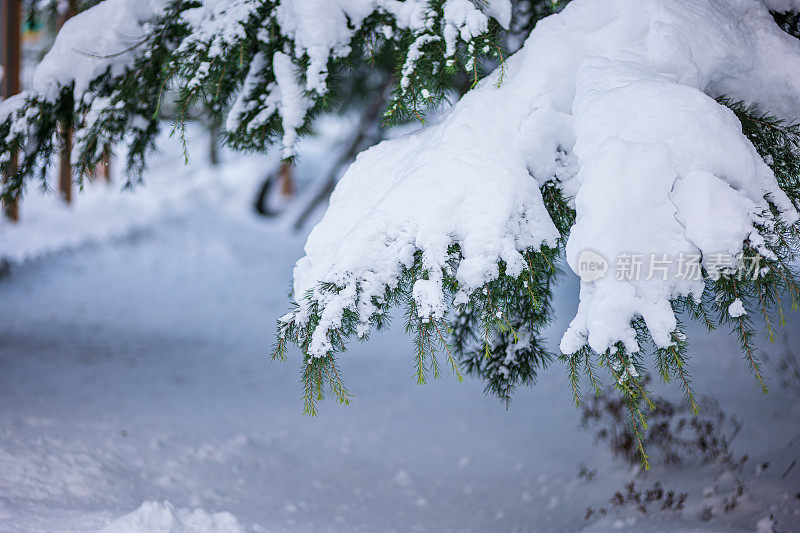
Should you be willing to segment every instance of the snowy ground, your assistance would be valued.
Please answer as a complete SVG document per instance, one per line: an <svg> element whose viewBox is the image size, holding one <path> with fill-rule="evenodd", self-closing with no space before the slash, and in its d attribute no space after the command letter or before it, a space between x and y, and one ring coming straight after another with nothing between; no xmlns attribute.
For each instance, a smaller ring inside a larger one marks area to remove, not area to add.
<svg viewBox="0 0 800 533"><path fill-rule="evenodd" d="M276 316L286 310L292 263L300 256L304 237L248 213L252 193L269 161L232 159L216 172L200 164L184 169L173 145L154 161L148 187L120 201L116 191L89 191L85 206L53 216L53 200L32 200L19 229L0 225L0 254L11 261L10 271L0 282L0 531L218 532L259 531L754 531L773 513L779 531L800 530L800 466L782 474L800 453L800 402L778 386L766 400L752 390L752 379L725 332L711 337L694 334L693 373L697 390L714 395L725 411L743 418L744 428L733 444L737 454L750 454L742 475L748 490L734 512L717 512L731 479L715 477L715 465L655 466L655 471L636 479L639 486L655 481L689 495L684 512L611 511L609 498L637 475L582 429L560 366L554 366L533 389L521 390L509 410L483 395L480 383L447 378L420 388L413 382L409 343L399 327L353 349L343 360L345 375L357 401L348 408L325 403L317 419L300 415L299 361L281 364L268 361ZM557 340L576 307L576 281L562 282L552 339ZM606 518L584 520L586 506L609 508ZM789 325L791 347L800 351L798 316ZM576 476L581 461L598 473L588 482ZM311 175L325 165L309 156L303 171ZM699 516L705 506L715 507L714 518L705 523ZM767 461L771 466L757 475L755 465ZM775 355L783 348L765 345Z"/></svg>

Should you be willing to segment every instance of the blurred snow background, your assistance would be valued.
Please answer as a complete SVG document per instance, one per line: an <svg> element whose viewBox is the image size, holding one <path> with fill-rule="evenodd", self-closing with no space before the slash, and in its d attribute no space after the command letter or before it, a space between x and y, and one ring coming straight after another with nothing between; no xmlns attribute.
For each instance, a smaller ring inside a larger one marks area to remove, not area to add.
<svg viewBox="0 0 800 533"><path fill-rule="evenodd" d="M692 372L697 390L713 396L726 414L739 416L743 424L731 447L737 457L748 455L739 477L747 489L728 513L724 502L736 485L734 475L714 464L691 461L641 474L612 456L607 444L580 426L581 412L572 406L564 368L556 362L535 387L521 390L508 410L482 392L482 384L448 377L419 388L412 378L411 346L399 325L342 357L343 371L356 402L348 408L325 402L317 419L300 415L299 359L283 364L268 361L276 317L287 310L292 264L301 256L305 236L288 229L291 216L270 220L256 216L251 206L261 179L277 167L277 158L224 155L220 167L206 164L206 142L199 133L191 145L191 164L185 167L178 143L165 137L146 177L146 185L120 192L121 178L89 184L68 208L54 195L28 191L18 226L0 220L0 256L4 262L0 291L0 531L212 532L325 531L796 531L800 518L800 466L791 466L800 455L800 406L794 393L773 380L773 394L761 398L731 336L692 330ZM344 126L333 122L302 143L297 177L310 194L314 178L325 174ZM654 504L645 515L631 505L616 509L608 501L631 480L643 488L659 480L665 488L688 494L683 511L662 511ZM548 337L556 343L577 305L577 280L566 277L558 289L557 318ZM772 362L786 351L800 352L796 313L789 320L787 343L761 344ZM608 512L584 519L587 506ZM663 392L672 399L681 398L676 386ZM581 462L594 474L578 476Z"/></svg>

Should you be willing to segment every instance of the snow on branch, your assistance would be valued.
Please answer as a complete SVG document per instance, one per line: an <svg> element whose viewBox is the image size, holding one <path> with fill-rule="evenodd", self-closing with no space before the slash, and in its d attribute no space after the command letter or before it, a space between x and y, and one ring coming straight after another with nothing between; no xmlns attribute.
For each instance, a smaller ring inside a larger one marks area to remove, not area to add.
<svg viewBox="0 0 800 533"><path fill-rule="evenodd" d="M795 11L800 10L800 1L796 0L763 0L763 4L767 6L771 10L777 12L782 12Z"/></svg>
<svg viewBox="0 0 800 533"><path fill-rule="evenodd" d="M447 83L459 69L471 68L477 78L480 59L500 55L493 43L493 29L510 24L511 0L213 0L106 0L68 20L57 37L54 46L35 70L33 87L0 105L0 172L8 176L2 194L10 200L20 197L26 179L43 174L57 147L58 126L72 126L76 130L73 161L80 177L101 158L103 145L125 139L130 146L128 168L137 179L159 127L163 99L175 98L176 128L182 132L185 117L191 105L201 105L217 118L228 110L226 140L235 148L264 150L278 140L286 157L293 156L297 137L309 127L311 118L336 97L329 83L330 74L371 61L383 50L390 50L402 63L385 68L402 68L403 80L393 98L391 113L394 120L411 114L441 99ZM24 153L16 170L9 166L11 152Z"/></svg>
<svg viewBox="0 0 800 533"><path fill-rule="evenodd" d="M83 13L68 19L60 30L51 49L35 68L31 93L53 102L59 95L61 88L74 84L75 98L79 99L89 88L91 82L110 70L112 77L120 76L132 65L139 47L144 43L147 34L146 25L166 4L166 0L106 0Z"/></svg>
<svg viewBox="0 0 800 533"><path fill-rule="evenodd" d="M556 183L577 214L565 248L569 267L578 273L581 253L588 250L611 262L623 254L642 254L641 276L621 280L611 272L603 278L582 282L578 313L561 341L561 351L570 355L588 346L597 354L622 345L629 354L641 351L642 330L660 351L683 342L673 308L676 301L700 301L707 279L682 279L675 273L677 256L698 254L708 275L730 268L714 258L739 255L748 246L771 258L776 228L794 226L799 213L745 134L735 114L714 99L721 96L757 103L786 120L800 118L800 42L782 32L759 0L574 0L563 12L540 21L522 49L507 61L503 80L496 71L434 123L414 133L385 142L361 154L339 183L324 218L310 234L303 257L295 268L294 297L298 308L281 320L282 336L295 336L307 354L309 366L340 349L342 332L365 335L386 311L396 288L411 279L410 299L414 314L435 324L451 310L460 316L471 299L499 276L519 277L526 268L525 254L556 245L559 235L539 188ZM655 255L674 260L651 277Z"/></svg>

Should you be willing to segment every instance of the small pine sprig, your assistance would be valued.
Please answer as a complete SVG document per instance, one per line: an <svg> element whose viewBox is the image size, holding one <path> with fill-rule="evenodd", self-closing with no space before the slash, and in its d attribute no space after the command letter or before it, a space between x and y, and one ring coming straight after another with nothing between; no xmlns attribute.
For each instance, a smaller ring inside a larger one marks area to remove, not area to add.
<svg viewBox="0 0 800 533"><path fill-rule="evenodd" d="M533 383L539 371L545 368L554 358L541 338L541 333L552 317L552 287L562 271L557 267L559 250L545 246L537 251L524 254L527 266L524 272L518 277L506 275L505 266L501 263L499 277L485 285L483 289L474 292L467 303L456 307L453 312L453 344L467 374L478 377L485 383L485 391L498 397L508 406L517 387Z"/></svg>
<svg viewBox="0 0 800 533"><path fill-rule="evenodd" d="M733 111L742 124L742 132L748 137L764 160L773 170L780 186L796 207L800 206L800 140L800 123L783 121L762 110L757 103L748 104L723 96L717 100Z"/></svg>

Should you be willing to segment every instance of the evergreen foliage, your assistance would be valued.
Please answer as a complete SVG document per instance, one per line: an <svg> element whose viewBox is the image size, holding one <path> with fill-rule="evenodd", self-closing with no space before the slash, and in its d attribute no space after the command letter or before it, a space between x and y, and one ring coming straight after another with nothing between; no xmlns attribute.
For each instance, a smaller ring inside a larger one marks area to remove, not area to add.
<svg viewBox="0 0 800 533"><path fill-rule="evenodd" d="M465 24L452 38L445 15L445 0L436 0L418 4L417 25L411 25L387 8L377 7L358 24L344 50L332 50L322 71L323 80L310 86L312 58L279 26L277 0L241 0L217 3L208 8L199 0L169 0L153 19L142 27L142 34L118 54L131 56L130 65L116 76L111 70L90 81L87 91L76 91L74 81L64 79L57 97L26 91L0 117L0 172L4 177L1 200L8 202L21 198L26 181L37 180L43 185L49 165L60 144L59 126L75 127L75 173L79 184L102 156L102 146L125 141L130 148L126 165L130 184L139 181L155 137L160 132L159 113L165 98L174 98L175 116L172 132L185 141L185 122L190 106L203 103L203 111L219 117L229 112L225 141L234 149L266 151L274 142L283 140L285 157L292 157L295 135L309 133L313 117L352 94L352 86L345 81L355 72L375 64L396 72L397 82L385 114L386 123L422 119L426 110L439 104L449 92L455 78L465 71L474 81L485 75L484 63L502 61L499 24L491 18L478 34ZM273 63L276 57L290 59L293 81L303 96L298 109L287 110L279 105L280 89ZM31 17L41 17L56 9L56 3L45 3L30 11ZM12 169L10 154L20 152L19 164ZM287 114L299 114L295 121L287 121ZM457 47L447 49L453 37ZM110 57L96 57L98 61L114 59Z"/></svg>
<svg viewBox="0 0 800 533"><path fill-rule="evenodd" d="M441 370L436 356L446 359L448 368L461 380L463 371L484 381L486 390L508 404L516 388L534 382L539 371L558 358L564 363L576 406L584 402L581 383L586 380L591 391L598 395L605 387L603 380L608 378L625 402L644 467L650 468L642 438L648 426L648 411L654 407L647 386L649 375L646 350L628 354L620 342L614 350L596 354L587 346L573 355L551 353L540 334L552 316L552 287L560 273L558 266L575 214L553 180L541 188L546 205L562 236L556 248L530 249L524 254L529 267L519 276L507 275L501 262L499 276L461 303L454 301L460 287L453 275L460 254L457 246L451 247L452 265L443 272L452 310L445 321L417 315L411 293L414 281L429 278L418 252L414 265L404 271L400 284L380 301L372 301L377 310L369 323L378 330L385 326L390 308L397 303L406 305L406 329L413 337L417 381L422 385L430 374L437 379ZM776 327L786 325L786 312L800 306L800 287L795 266L800 243L797 226L789 227L761 227L770 256L761 255L750 242L745 245L738 263L725 272L703 272L706 289L700 302L690 297L673 300L673 309L683 317L699 322L710 331L725 326L739 341L743 358L753 373L756 388L766 395L769 386L753 343L757 334L755 319L762 322L771 342L775 337ZM745 133L776 174L782 187L797 206L800 189L800 125L785 123L761 111L758 107L723 98L719 100L738 115ZM346 351L348 338L369 339L360 326L361 318L354 310L346 309L342 328L329 332L332 350L326 358L304 357L305 412L315 414L315 401L324 399L326 386L342 404L351 400L340 374L334 355ZM650 346L655 372L663 383L678 382L693 414L699 411L688 367L688 342L681 326L673 333L673 344L668 348L657 348L650 340L642 317L633 322L641 346ZM287 341L297 344L307 355L313 333L321 317L314 310L306 328L300 329L287 316L278 321L279 335L272 357L282 360L286 358ZM737 299L747 312L735 317L729 310ZM337 292L343 289L327 283L322 291ZM605 379L598 371L605 368Z"/></svg>
<svg viewBox="0 0 800 533"><path fill-rule="evenodd" d="M32 179L44 185L49 166L60 145L60 131L69 126L75 130L75 174L80 184L102 157L104 145L126 142L129 147L127 166L130 184L139 180L161 125L160 110L166 97L175 99L176 115L172 131L183 140L188 109L197 106L219 121L227 114L226 142L235 149L263 151L280 141L286 158L294 157L295 136L309 132L315 115L351 104L361 95L378 89L393 71L395 84L383 117L387 124L419 119L460 86L474 86L493 66L500 66L542 17L561 10L567 1L518 0L509 32L490 17L478 33L463 25L452 48L445 0L424 2L422 24L408 24L389 8L377 7L358 22L346 47L329 50L323 65L285 31L277 17L278 0L238 0L196 17L203 4L197 0L170 0L125 53L131 55L130 65L118 74L109 69L78 93L74 82L63 85L56 96L27 92L0 117L0 171L4 178L2 200L16 201ZM600 354L587 347L571 355L552 353L540 333L552 317L553 286L559 276L559 265L576 214L555 176L540 187L545 205L561 236L555 245L525 250L525 271L511 275L500 261L498 277L464 297L454 273L463 256L458 245L449 246L449 265L437 273L425 268L421 249L397 282L363 308L344 308L340 325L325 332L328 353L323 358L309 355L313 335L323 318L319 303L347 288L324 282L316 289L302 327L289 314L281 319L273 358L285 360L290 342L303 351L304 412L315 414L317 402L330 393L343 403L351 401L336 360L351 339L367 340L370 330L387 327L392 306L405 306L405 329L413 337L416 380L421 384L442 374L443 368L461 378L465 374L482 379L486 390L508 404L517 387L532 383L543 368L559 359L565 366L576 405L583 401L582 383L598 393L607 378L625 401L644 466L649 466L642 439L652 405L647 388L648 361L644 351L629 354L621 344ZM702 299L682 298L671 301L676 312L711 329L726 327L735 335L759 390L766 393L769 387L755 350L756 320L763 323L770 340L789 310L800 304L800 286L795 269L799 243L797 225L785 227L774 212L766 213L758 230L764 242L746 242L739 261L757 266L753 271L702 271L706 289ZM718 101L736 113L744 132L776 176L778 183L796 207L800 206L800 125L785 123L753 105L721 97ZM640 346L650 346L654 371L663 382L677 381L694 412L697 408L687 362L688 342L681 326L672 333L673 344L666 349L653 344L642 318L632 321ZM442 278L450 311L443 317L426 316L417 309L413 295L416 281ZM776 23L797 37L798 15L776 12ZM282 99L289 91L298 96L291 109ZM289 67L289 80L275 75ZM16 166L12 165L12 153L20 153ZM484 3L475 1L475 14Z"/></svg>

